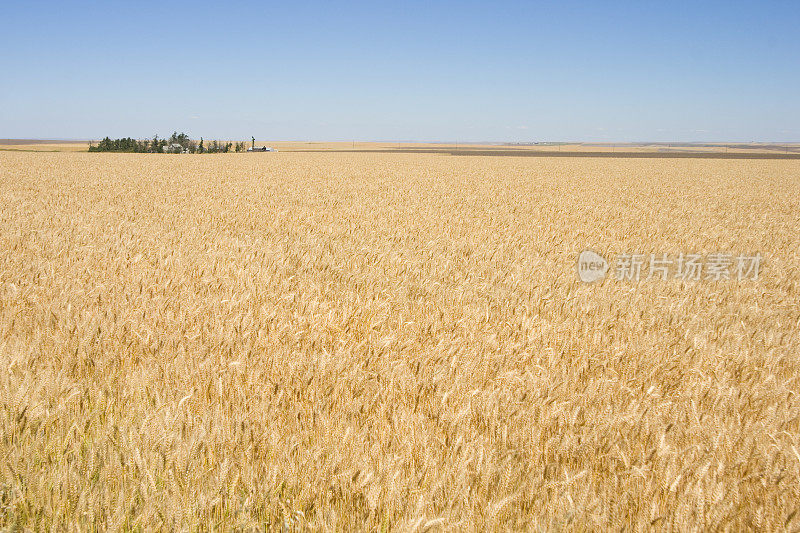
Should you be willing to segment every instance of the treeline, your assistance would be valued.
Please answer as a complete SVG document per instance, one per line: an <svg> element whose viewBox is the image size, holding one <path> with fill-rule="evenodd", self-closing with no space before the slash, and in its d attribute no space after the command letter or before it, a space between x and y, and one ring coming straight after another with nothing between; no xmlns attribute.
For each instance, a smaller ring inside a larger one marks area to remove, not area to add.
<svg viewBox="0 0 800 533"><path fill-rule="evenodd" d="M243 152L247 150L246 142L238 142L234 143L214 140L206 144L202 138L197 142L191 140L187 134L174 132L169 138L161 139L156 135L150 140L139 140L128 137L119 139L111 139L107 136L97 144L90 143L89 152L118 152L141 153L214 153Z"/></svg>

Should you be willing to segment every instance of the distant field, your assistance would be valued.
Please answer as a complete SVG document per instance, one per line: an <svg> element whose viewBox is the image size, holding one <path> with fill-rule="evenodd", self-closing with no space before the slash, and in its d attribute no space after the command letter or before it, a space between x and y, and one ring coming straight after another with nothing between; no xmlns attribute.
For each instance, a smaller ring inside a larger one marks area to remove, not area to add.
<svg viewBox="0 0 800 533"><path fill-rule="evenodd" d="M46 151L71 152L88 151L88 141L33 140L27 139L0 139L0 151Z"/></svg>
<svg viewBox="0 0 800 533"><path fill-rule="evenodd" d="M394 143L362 142L325 142L280 142L256 141L257 146L265 145L275 147L282 151L299 151L303 152L334 151L419 152L446 153L456 155L485 155L504 156L525 155L561 157L575 155L609 154L613 157L637 157L648 156L669 157L673 155L677 157L721 157L726 155L732 158L741 157L756 157L760 154L770 158L800 158L800 144L740 143L720 144L666 143L621 143L613 144L591 143L543 143L537 144L421 143L402 142Z"/></svg>
<svg viewBox="0 0 800 533"><path fill-rule="evenodd" d="M599 156L621 158L630 157L733 158L800 159L800 144L740 143L720 144L666 143L620 143L616 144L602 143L544 143L536 144L424 143L402 142L321 142L279 141L256 141L256 146L271 146L280 151L299 152L377 152L438 153L456 155L491 156L511 156L524 155L540 157L592 157ZM0 139L0 151L88 151L89 141L57 141L14 139ZM238 142L234 139L225 141Z"/></svg>
<svg viewBox="0 0 800 533"><path fill-rule="evenodd" d="M307 152L308 143L273 143L278 153L198 155L0 152L0 525L38 530L309 529L330 530L798 530L800 518L800 160L750 160L452 156L445 153ZM630 253L761 253L765 259L760 279L604 281L589 285L577 280L576 257L587 247L609 256ZM334 142L313 148L347 149Z"/></svg>

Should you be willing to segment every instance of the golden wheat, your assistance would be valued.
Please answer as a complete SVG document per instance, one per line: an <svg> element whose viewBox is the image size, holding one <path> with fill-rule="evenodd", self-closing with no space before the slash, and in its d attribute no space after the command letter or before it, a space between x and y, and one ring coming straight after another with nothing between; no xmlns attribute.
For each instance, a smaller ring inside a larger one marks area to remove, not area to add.
<svg viewBox="0 0 800 533"><path fill-rule="evenodd" d="M771 161L515 158L404 154L275 153L186 156L2 152L0 161L0 525L35 529L287 528L328 530L725 529L797 529L800 525L800 304L800 161ZM609 253L759 252L767 258L759 280L579 283L575 270L576 255L586 247Z"/></svg>

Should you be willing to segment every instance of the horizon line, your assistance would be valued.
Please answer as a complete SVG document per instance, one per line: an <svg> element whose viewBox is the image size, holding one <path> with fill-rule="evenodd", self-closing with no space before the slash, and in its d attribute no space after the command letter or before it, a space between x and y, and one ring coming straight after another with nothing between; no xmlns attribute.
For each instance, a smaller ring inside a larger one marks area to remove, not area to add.
<svg viewBox="0 0 800 533"><path fill-rule="evenodd" d="M691 141L681 140L659 141L597 141L575 140L508 141L486 140L479 141L447 140L382 139L372 140L346 139L260 139L256 138L256 142L295 143L395 143L418 144L456 144L489 145L566 145L575 144L597 146L645 145L661 145L666 146L675 144L705 146L722 145L748 145L752 144L775 145L789 145L800 144L800 140L793 140L777 141L771 140L727 141L722 140L708 141ZM18 143L22 141L45 142L94 142L110 136L90 138L54 138L14 137L0 138L0 144L4 144L4 141L13 141ZM213 137L201 137L205 140L222 140L231 141L235 138ZM138 140L148 140L152 137L129 137ZM248 138L246 142L251 142Z"/></svg>

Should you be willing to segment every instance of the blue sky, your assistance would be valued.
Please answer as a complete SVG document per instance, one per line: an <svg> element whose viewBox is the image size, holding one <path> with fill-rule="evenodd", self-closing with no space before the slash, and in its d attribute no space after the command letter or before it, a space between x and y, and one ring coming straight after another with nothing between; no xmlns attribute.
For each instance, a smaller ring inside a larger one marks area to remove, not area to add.
<svg viewBox="0 0 800 533"><path fill-rule="evenodd" d="M184 130L194 137L279 140L625 141L800 141L800 2L483 2L247 2L31 2L5 3L0 18L0 138L98 138L106 135L144 137Z"/></svg>

